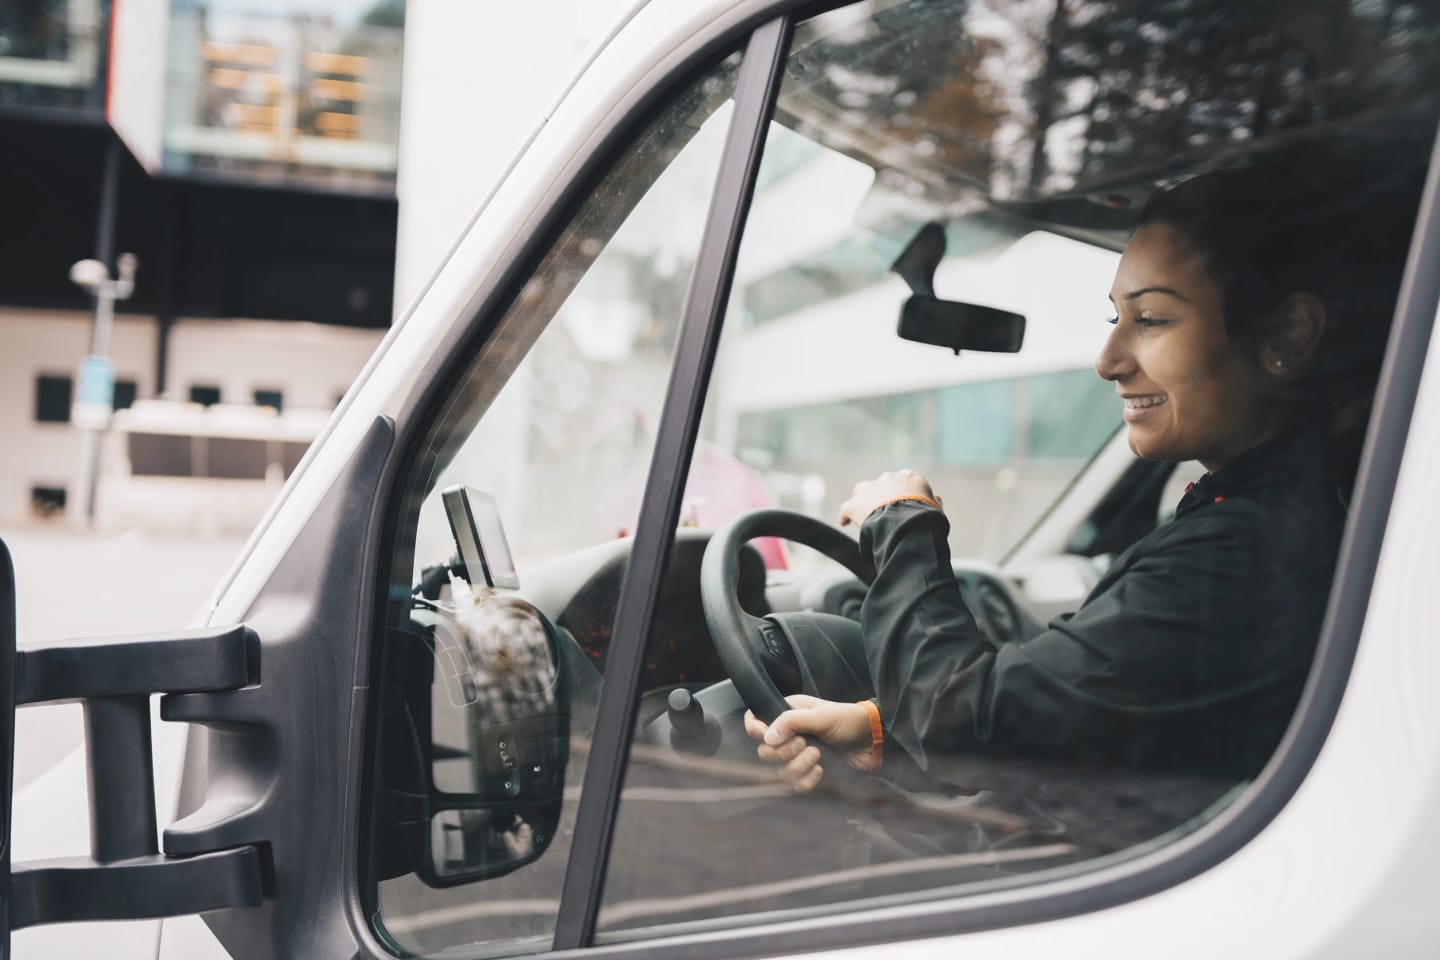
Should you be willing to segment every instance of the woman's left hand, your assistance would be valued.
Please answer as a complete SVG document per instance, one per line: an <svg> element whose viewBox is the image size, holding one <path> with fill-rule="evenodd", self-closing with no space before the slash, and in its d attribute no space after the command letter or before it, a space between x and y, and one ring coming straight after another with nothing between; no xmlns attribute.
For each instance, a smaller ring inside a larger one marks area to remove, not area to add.
<svg viewBox="0 0 1440 960"><path fill-rule="evenodd" d="M876 508L886 503L903 498L922 498L930 501L940 508L942 504L925 478L914 470L903 469L898 471L882 473L877 479L856 484L849 499L840 508L839 522L842 527L852 523L859 527Z"/></svg>
<svg viewBox="0 0 1440 960"><path fill-rule="evenodd" d="M768 726L747 709L744 718L746 733L760 742L756 753L762 760L777 764L782 778L791 784L796 793L808 793L818 785L824 774L819 748L808 744L804 735L811 735L840 753L852 767L867 773L879 769L880 749L871 742L870 714L861 704L832 701L801 694L785 697L790 709L783 712Z"/></svg>

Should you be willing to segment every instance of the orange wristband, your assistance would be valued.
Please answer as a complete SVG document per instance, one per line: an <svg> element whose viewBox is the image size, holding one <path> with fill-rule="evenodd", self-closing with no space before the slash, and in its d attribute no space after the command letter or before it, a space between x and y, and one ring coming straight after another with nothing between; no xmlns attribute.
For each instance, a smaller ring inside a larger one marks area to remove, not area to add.
<svg viewBox="0 0 1440 960"><path fill-rule="evenodd" d="M883 727L880 713L876 704L869 699L856 702L865 709L868 717L871 737L871 746L877 748L883 745Z"/></svg>
<svg viewBox="0 0 1440 960"><path fill-rule="evenodd" d="M889 499L875 505L871 512L873 512L887 505L899 502L908 501L916 501L924 503L938 510L942 509L939 503L932 499L917 494L899 496Z"/></svg>

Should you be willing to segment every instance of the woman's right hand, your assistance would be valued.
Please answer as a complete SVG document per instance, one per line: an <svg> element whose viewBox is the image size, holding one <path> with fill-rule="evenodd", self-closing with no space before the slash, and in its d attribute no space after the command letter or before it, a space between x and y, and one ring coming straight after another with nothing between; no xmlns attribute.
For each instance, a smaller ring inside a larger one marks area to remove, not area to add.
<svg viewBox="0 0 1440 960"><path fill-rule="evenodd" d="M896 471L882 473L876 480L858 482L852 490L851 497L840 506L839 522L842 527L853 524L857 527L861 526L873 511L884 504L900 499L919 499L943 509L943 504L933 491L925 477L913 470L903 469Z"/></svg>
<svg viewBox="0 0 1440 960"><path fill-rule="evenodd" d="M805 740L807 733L840 753L850 766L867 773L875 771L880 765L880 747L872 742L869 712L860 704L831 701L805 695L793 695L786 698L791 708L781 714L768 726L748 710L744 716L746 733L760 742L756 752L762 760L778 764L780 775L799 793L809 793L819 784L824 775L819 748Z"/></svg>

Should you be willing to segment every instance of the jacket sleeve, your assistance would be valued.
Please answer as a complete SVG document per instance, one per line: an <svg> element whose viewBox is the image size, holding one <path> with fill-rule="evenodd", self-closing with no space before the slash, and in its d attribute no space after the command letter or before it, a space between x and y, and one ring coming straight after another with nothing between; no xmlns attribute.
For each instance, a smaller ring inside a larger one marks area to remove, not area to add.
<svg viewBox="0 0 1440 960"><path fill-rule="evenodd" d="M1126 561L1124 570L1103 580L1075 615L1059 619L1039 635L1021 643L994 644L983 634L963 602L946 542L949 525L943 512L917 502L898 502L875 511L861 529L861 547L871 551L878 573L862 609L867 655L889 743L902 748L925 770L942 754L1060 756L1070 760L1109 760L1182 717L1188 722L1213 715L1213 706L1269 683L1292 663L1268 654L1266 644L1251 644L1256 560L1252 548L1233 522L1188 525L1194 529L1170 532Z"/></svg>

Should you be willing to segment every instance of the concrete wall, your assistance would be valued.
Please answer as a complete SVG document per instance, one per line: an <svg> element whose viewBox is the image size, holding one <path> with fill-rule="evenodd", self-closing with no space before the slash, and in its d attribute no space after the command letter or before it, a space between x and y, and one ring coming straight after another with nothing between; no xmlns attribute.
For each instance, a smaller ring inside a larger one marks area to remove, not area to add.
<svg viewBox="0 0 1440 960"><path fill-rule="evenodd" d="M168 376L169 396L186 400L192 384L219 386L224 403L253 404L255 389L283 391L286 409L331 409L383 336L383 331L287 322L188 320L175 324L171 333ZM79 463L79 434L70 423L36 423L36 377L48 374L75 377L80 359L89 347L90 317L86 313L0 310L0 436L7 438L7 448L0 460L0 522L14 522L32 516L31 491L38 486L74 489ZM138 399L155 398L157 325L153 318L121 315L116 320L111 349L117 380L135 380ZM121 462L113 441L103 455L101 483ZM126 522L144 525L147 518L127 515Z"/></svg>
<svg viewBox="0 0 1440 960"><path fill-rule="evenodd" d="M76 376L80 360L89 348L90 315L82 313L43 311L0 311L0 436L6 438L7 449L0 458L0 522L29 516L32 487L39 486L73 489L79 465L79 433L68 423L36 423L36 377L44 375ZM117 380L135 380L140 396L153 396L156 326L153 320L119 316L116 320L111 349Z"/></svg>
<svg viewBox="0 0 1440 960"><path fill-rule="evenodd" d="M168 385L170 395L177 399L187 399L189 386L197 384L220 386L223 403L251 404L254 390L283 390L285 409L304 408L331 409L384 335L383 331L294 322L241 321L188 321L175 324L171 334Z"/></svg>

